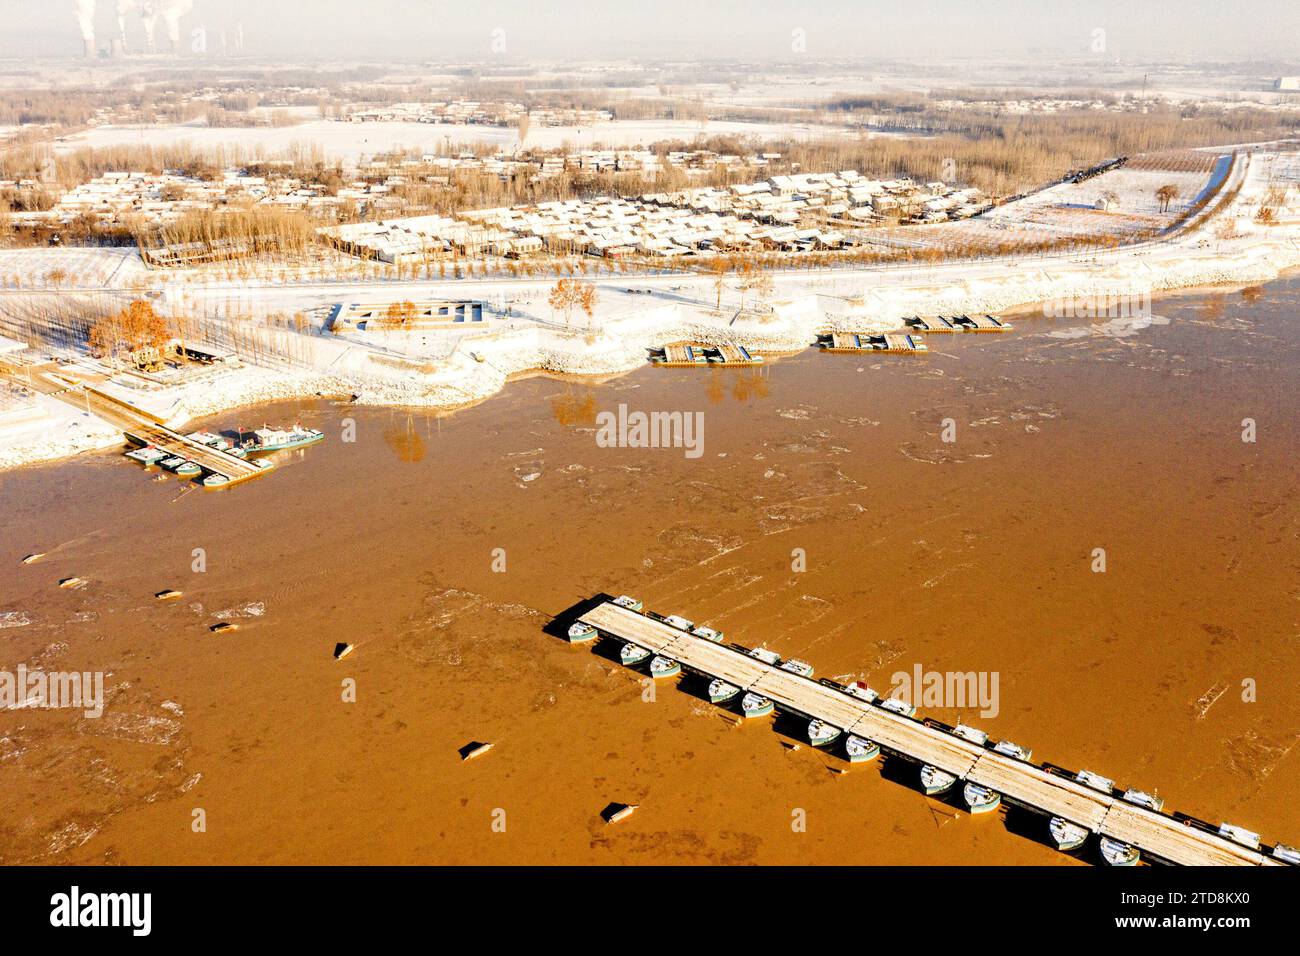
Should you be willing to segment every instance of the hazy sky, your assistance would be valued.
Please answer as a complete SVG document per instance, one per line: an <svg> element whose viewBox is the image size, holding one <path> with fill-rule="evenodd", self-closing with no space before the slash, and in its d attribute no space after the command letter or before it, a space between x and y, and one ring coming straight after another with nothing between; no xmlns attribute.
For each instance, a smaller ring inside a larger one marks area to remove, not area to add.
<svg viewBox="0 0 1300 956"><path fill-rule="evenodd" d="M504 39L505 58L722 57L792 59L801 29L806 56L900 58L1035 52L1040 57L1089 54L1102 29L1107 56L1129 60L1157 58L1279 58L1300 63L1300 0L848 0L598 0L554 2L526 0L193 0L193 11L181 20L186 47L193 27L207 26L210 51L218 48L221 29L233 44L235 24L243 25L247 54L292 57L311 56L490 59ZM81 42L73 0L0 0L0 56L80 54ZM106 45L116 28L115 0L97 0L97 39ZM144 36L137 17L128 20L128 44L140 47Z"/></svg>

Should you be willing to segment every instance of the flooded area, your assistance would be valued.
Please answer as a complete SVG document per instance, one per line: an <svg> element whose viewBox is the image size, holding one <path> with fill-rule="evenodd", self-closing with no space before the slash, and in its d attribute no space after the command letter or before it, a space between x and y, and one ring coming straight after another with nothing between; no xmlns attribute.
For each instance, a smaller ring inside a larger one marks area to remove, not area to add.
<svg viewBox="0 0 1300 956"><path fill-rule="evenodd" d="M1267 841L1300 842L1299 472L1299 278L1260 288L1163 298L1146 321L1012 316L1013 333L930 335L928 356L801 353L755 369L646 369L599 385L530 377L479 406L448 415L311 402L268 406L194 424L214 430L297 420L326 432L325 443L279 456L271 474L226 491L189 490L108 452L0 475L0 667L104 672L104 715L27 707L0 712L0 863L1076 863L1053 848L1043 819L1018 810L972 818L956 796L924 797L913 766L890 759L856 767L804 744L794 721L740 721L735 711L710 705L697 681L661 682L653 699L607 649L571 646L543 631L555 615L600 592L636 594L648 608L724 629L728 640L811 661L820 676L863 680L886 692L896 671L996 673L997 716L947 706L921 712L1033 748L1034 759L1097 772L1166 798L1167 808L1260 831ZM702 412L702 449L601 447L596 416L617 410ZM610 826L599 815L612 802L639 804L636 815ZM458 751L475 740L495 744L490 754L466 763ZM336 662L337 642L356 649Z"/></svg>

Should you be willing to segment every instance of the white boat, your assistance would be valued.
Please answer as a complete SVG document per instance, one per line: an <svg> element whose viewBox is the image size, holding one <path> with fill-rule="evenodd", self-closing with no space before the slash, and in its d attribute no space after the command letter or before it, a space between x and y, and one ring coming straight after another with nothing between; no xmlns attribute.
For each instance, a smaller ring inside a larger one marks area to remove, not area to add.
<svg viewBox="0 0 1300 956"><path fill-rule="evenodd" d="M801 660L795 659L788 659L780 665L781 669L806 677L811 678L814 672L813 666Z"/></svg>
<svg viewBox="0 0 1300 956"><path fill-rule="evenodd" d="M1140 854L1136 848L1107 836L1101 836L1100 841L1100 848L1101 854L1106 863L1112 866L1135 866L1139 860Z"/></svg>
<svg viewBox="0 0 1300 956"><path fill-rule="evenodd" d="M652 677L658 679L675 677L681 673L681 666L677 661L657 654L651 661L650 672Z"/></svg>
<svg viewBox="0 0 1300 956"><path fill-rule="evenodd" d="M719 678L716 678L710 682L708 689L708 694L711 702L717 704L724 703L735 697L739 692L739 687L728 683Z"/></svg>
<svg viewBox="0 0 1300 956"><path fill-rule="evenodd" d="M641 662L650 656L650 650L630 642L624 644L620 651L620 661L626 666L632 666Z"/></svg>
<svg viewBox="0 0 1300 956"><path fill-rule="evenodd" d="M874 703L878 698L878 694L864 682L859 680L855 680L848 685L845 690L849 695L862 700L868 703Z"/></svg>
<svg viewBox="0 0 1300 956"><path fill-rule="evenodd" d="M1049 833L1060 851L1071 851L1083 844L1087 838L1089 831L1085 828L1057 816L1053 816L1049 822Z"/></svg>
<svg viewBox="0 0 1300 956"><path fill-rule="evenodd" d="M296 422L291 428L283 429L266 427L253 432L251 439L241 442L241 447L248 452L267 452L295 448L315 443L324 439L324 433L317 429L305 428Z"/></svg>
<svg viewBox="0 0 1300 956"><path fill-rule="evenodd" d="M639 805L624 805L608 816L607 824L614 824L632 815L639 807Z"/></svg>
<svg viewBox="0 0 1300 956"><path fill-rule="evenodd" d="M171 457L170 453L152 446L145 446L145 447L134 449L125 453L125 456L140 463L147 465L151 465L157 463L163 459Z"/></svg>
<svg viewBox="0 0 1300 956"><path fill-rule="evenodd" d="M621 595L613 599L613 603L622 607L635 611L641 611L643 606L642 602L632 597L625 595Z"/></svg>
<svg viewBox="0 0 1300 956"><path fill-rule="evenodd" d="M568 630L567 635L568 641L572 643L579 643L591 641L596 638L598 633L596 628L582 621L572 623Z"/></svg>
<svg viewBox="0 0 1300 956"><path fill-rule="evenodd" d="M898 698L885 698L880 700L879 704L882 708L906 717L911 717L915 715L916 711L916 707Z"/></svg>
<svg viewBox="0 0 1300 956"><path fill-rule="evenodd" d="M1162 810L1164 803L1164 798L1131 788L1123 793L1123 800L1152 810L1158 812Z"/></svg>
<svg viewBox="0 0 1300 956"><path fill-rule="evenodd" d="M722 642L724 636L722 632L703 625L700 625L693 628L691 632L694 635L713 642L718 643Z"/></svg>
<svg viewBox="0 0 1300 956"><path fill-rule="evenodd" d="M937 795L947 792L956 781L957 776L927 764L922 767L920 773L921 782L927 795Z"/></svg>
<svg viewBox="0 0 1300 956"><path fill-rule="evenodd" d="M772 713L775 707L771 700L755 693L747 692L742 699L742 712L746 718L756 718L765 716Z"/></svg>
<svg viewBox="0 0 1300 956"><path fill-rule="evenodd" d="M963 798L972 814L980 814L994 811L1000 806L1001 798L999 793L989 788L973 783L967 782L963 788Z"/></svg>
<svg viewBox="0 0 1300 956"><path fill-rule="evenodd" d="M222 451L228 451L232 449L233 445L230 441L219 435L205 431L197 431L186 436L186 437L200 444Z"/></svg>
<svg viewBox="0 0 1300 956"><path fill-rule="evenodd" d="M754 648L749 651L749 656L759 660L770 665L775 666L780 664L781 658L774 652L763 647Z"/></svg>
<svg viewBox="0 0 1300 956"><path fill-rule="evenodd" d="M1032 756L1032 750L1020 746L1010 741L1003 740L994 745L993 750L998 753L1016 759L1027 762L1031 762Z"/></svg>
<svg viewBox="0 0 1300 956"><path fill-rule="evenodd" d="M872 741L850 734L845 739L845 749L850 762L855 763L865 762L873 759L879 755L880 751L879 745Z"/></svg>
<svg viewBox="0 0 1300 956"><path fill-rule="evenodd" d="M161 459L158 464L166 470L173 471L186 463L186 458L179 456L172 456Z"/></svg>
<svg viewBox="0 0 1300 956"><path fill-rule="evenodd" d="M1294 865L1300 865L1300 850L1288 845L1278 844L1273 847L1272 856L1280 861Z"/></svg>
<svg viewBox="0 0 1300 956"><path fill-rule="evenodd" d="M987 742L988 738L987 733L972 727L959 723L954 729L953 734L982 747Z"/></svg>
<svg viewBox="0 0 1300 956"><path fill-rule="evenodd" d="M693 626L693 622L678 615L671 615L663 618L664 623L683 631L689 631Z"/></svg>
<svg viewBox="0 0 1300 956"><path fill-rule="evenodd" d="M213 473L203 478L201 483L206 487L219 487L229 483L229 478L224 475Z"/></svg>
<svg viewBox="0 0 1300 956"><path fill-rule="evenodd" d="M809 723L807 732L809 741L813 746L823 746L831 743L840 736L842 730L818 718L814 718Z"/></svg>
<svg viewBox="0 0 1300 956"><path fill-rule="evenodd" d="M1087 770L1080 770L1076 776L1076 781L1084 784L1092 788L1108 795L1112 793L1114 789L1114 781Z"/></svg>
<svg viewBox="0 0 1300 956"><path fill-rule="evenodd" d="M1256 850L1260 850L1261 840L1260 835L1223 821L1219 828L1219 835L1241 845Z"/></svg>

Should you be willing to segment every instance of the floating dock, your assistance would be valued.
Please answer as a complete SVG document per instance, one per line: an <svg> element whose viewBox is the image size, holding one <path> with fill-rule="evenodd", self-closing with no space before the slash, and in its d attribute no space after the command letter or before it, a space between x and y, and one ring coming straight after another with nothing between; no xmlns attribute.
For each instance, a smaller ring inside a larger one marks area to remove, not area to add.
<svg viewBox="0 0 1300 956"><path fill-rule="evenodd" d="M707 365L745 366L762 364L764 360L762 356L753 354L744 346L728 344L714 346L695 343L675 343L659 349L651 349L650 360L652 364L668 367L702 366Z"/></svg>
<svg viewBox="0 0 1300 956"><path fill-rule="evenodd" d="M940 316L926 317L915 316L904 320L906 325L914 329L929 333L954 333L960 330L954 324L945 317Z"/></svg>
<svg viewBox="0 0 1300 956"><path fill-rule="evenodd" d="M1090 788L1057 768L1052 769L993 751L991 742L980 745L941 728L882 708L835 687L751 657L746 650L698 637L638 611L607 601L581 615L580 620L607 637L630 643L679 663L682 668L710 679L717 679L774 701L779 709L810 719L817 718L855 736L875 742L890 755L943 770L964 781L986 787L1000 794L1004 801L1047 816L1056 816L1137 848L1151 859L1177 865L1284 865L1281 861L1189 822L1124 801L1119 795Z"/></svg>
<svg viewBox="0 0 1300 956"><path fill-rule="evenodd" d="M817 345L825 351L836 352L871 352L901 354L906 353L914 354L928 352L928 346L922 336L905 333L868 334L836 332L819 335Z"/></svg>
<svg viewBox="0 0 1300 956"><path fill-rule="evenodd" d="M199 465L207 475L216 475L226 479L221 485L226 486L250 479L262 474L269 469L256 463L203 444L163 425L143 423L124 432L128 440L141 447L153 446L175 457L182 457Z"/></svg>
<svg viewBox="0 0 1300 956"><path fill-rule="evenodd" d="M762 364L764 360L762 356L750 353L748 349L739 345L719 345L708 350L708 360L713 363L727 365L749 365Z"/></svg>
<svg viewBox="0 0 1300 956"><path fill-rule="evenodd" d="M964 331L981 333L1000 332L1010 331L1013 327L992 315L978 315L972 316L962 315L952 317L951 321L959 328Z"/></svg>
<svg viewBox="0 0 1300 956"><path fill-rule="evenodd" d="M690 343L674 343L651 351L650 360L653 364L669 367L702 366L708 363L708 347L700 344Z"/></svg>

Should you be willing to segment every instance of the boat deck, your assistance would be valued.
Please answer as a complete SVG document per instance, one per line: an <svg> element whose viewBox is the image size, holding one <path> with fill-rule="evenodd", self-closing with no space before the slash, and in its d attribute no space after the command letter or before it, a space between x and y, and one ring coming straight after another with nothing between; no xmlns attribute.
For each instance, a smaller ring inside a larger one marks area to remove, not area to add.
<svg viewBox="0 0 1300 956"><path fill-rule="evenodd" d="M1138 848L1150 858L1181 865L1284 865L1269 856L1182 822L1169 815L1139 807L1031 763L1008 757L912 718L897 715L824 684L765 663L732 646L711 642L607 601L579 618L605 635L675 659L685 669L769 697L781 710L825 721L859 737L875 741L885 751L897 757L938 768L998 792L1008 802L1045 815L1058 816Z"/></svg>

